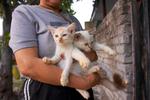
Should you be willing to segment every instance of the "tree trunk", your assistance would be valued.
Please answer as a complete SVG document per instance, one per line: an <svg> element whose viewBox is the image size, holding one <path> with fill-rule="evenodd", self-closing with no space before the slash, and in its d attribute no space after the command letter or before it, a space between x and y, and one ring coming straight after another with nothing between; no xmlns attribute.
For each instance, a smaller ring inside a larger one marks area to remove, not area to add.
<svg viewBox="0 0 150 100"><path fill-rule="evenodd" d="M17 100L12 98L14 98L12 86L12 73L11 68L12 70L12 51L9 47L4 45L2 49L2 57L1 61L2 61L0 68L0 100Z"/></svg>
<svg viewBox="0 0 150 100"><path fill-rule="evenodd" d="M12 11L11 13L11 8L8 3L7 0L3 0L2 3L3 3L4 13L3 31L3 38L2 43L3 41L2 45L1 58L0 73L0 100L16 100L18 99L14 97L16 97L13 92L13 88L12 75L12 51L10 47L8 45L8 40L6 38L6 33L9 33L10 31L11 15Z"/></svg>

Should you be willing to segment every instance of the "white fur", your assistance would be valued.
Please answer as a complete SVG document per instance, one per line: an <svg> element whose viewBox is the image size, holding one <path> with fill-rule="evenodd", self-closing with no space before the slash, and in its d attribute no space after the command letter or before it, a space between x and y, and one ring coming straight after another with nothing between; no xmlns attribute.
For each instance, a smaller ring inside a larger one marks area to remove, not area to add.
<svg viewBox="0 0 150 100"><path fill-rule="evenodd" d="M58 63L58 67L59 66L63 69L63 73L62 71L60 82L62 86L66 86L67 85L69 81L68 77L70 72L75 74L78 75L82 75L80 74L84 73L84 68L89 66L90 62L90 60L73 44L74 39L74 35L75 27L74 23L72 24L68 25L70 26L54 28L55 27L49 27L50 32L53 34L53 37L55 41L56 45L56 49L55 54L52 58L45 57L44 56L42 60L46 63L49 64L54 64ZM77 89L82 96L87 99L89 98L89 93L87 91L83 90ZM78 62L73 64L73 59L77 60ZM64 57L64 58L61 57L62 53ZM65 37L64 35L65 33ZM80 64L80 66L78 65ZM78 63L79 61L79 64Z"/></svg>
<svg viewBox="0 0 150 100"><path fill-rule="evenodd" d="M92 50L90 49L96 50L94 51L101 50L102 50L107 53L111 55L114 55L115 53L115 51L113 50L108 46L104 44L101 44L97 42L94 40L94 36L92 35L87 31L77 31L75 34L77 35L74 37L78 36L76 40L76 37L74 43L76 46L77 47L80 49L88 52ZM87 44L89 45L84 45Z"/></svg>
<svg viewBox="0 0 150 100"><path fill-rule="evenodd" d="M75 33L76 35L74 40L74 44L77 45L75 46L82 50L87 52L91 51L91 49L95 50L96 51L102 50L110 55L115 55L115 51L110 48L109 46L102 44L99 43L94 40L94 36L92 35L87 31L79 31ZM113 81L113 74L118 71L110 70L110 69L103 66L100 66L100 69L104 71L105 71L107 77L104 77L107 79L103 79L101 83L102 85L108 88L113 91L118 89L114 86ZM91 65L94 63L97 63L95 62L91 62L90 66Z"/></svg>
<svg viewBox="0 0 150 100"><path fill-rule="evenodd" d="M69 81L68 76L69 76L69 72L82 76L85 73L85 74L101 71L100 73L102 74L104 71L100 69L101 68L97 66L90 68L85 72L84 67L90 67L94 65L95 65L93 61L92 64L89 60L80 50L81 49L88 52L92 49L90 48L92 48L96 50L103 50L109 54L111 55L115 53L114 52L112 49L105 45L99 44L95 42L92 35L88 34L87 35L87 31L79 31L83 34L81 34L82 37L83 38L78 41L76 39L76 35L79 33L75 33L74 35L75 30L75 26L76 25L72 24L66 27L60 27L56 28L52 27L49 27L50 32L53 34L53 37L56 43L56 48L55 55L51 58L43 57L43 61L48 64L54 64L58 63L58 67L59 65L63 70L60 81L62 86L66 86L67 85ZM105 80L101 83L105 86L113 90L115 88L111 81L107 80ZM79 89L76 89L83 97L87 99L89 98L89 94L87 91ZM76 61L77 59L77 63L72 63L74 58ZM64 55L64 59L63 60L61 56L62 54ZM62 36L65 34L66 34L66 36ZM83 45L86 43L88 45ZM100 75L103 76L105 76L104 75ZM57 34L57 38L56 36Z"/></svg>

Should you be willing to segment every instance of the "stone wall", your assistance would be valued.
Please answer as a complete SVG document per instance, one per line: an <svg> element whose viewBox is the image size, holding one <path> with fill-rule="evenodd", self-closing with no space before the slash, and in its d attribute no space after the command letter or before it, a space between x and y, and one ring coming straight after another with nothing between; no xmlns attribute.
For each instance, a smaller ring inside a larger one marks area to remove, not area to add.
<svg viewBox="0 0 150 100"><path fill-rule="evenodd" d="M112 48L116 53L116 55L112 56L110 56L102 51L97 51L99 58L99 60L98 60L101 66L103 66L104 63L106 65L104 66L109 66L110 69L118 69L125 79L127 79L129 84L128 85L127 89L123 90L121 90L118 92L114 92L106 93L107 89L105 92L103 87L101 85L94 87L95 100L132 100L133 90L133 86L132 81L133 75L132 56L132 40L131 21L131 5L130 0L118 0L112 9L103 20L101 24L97 27L96 35L95 37L98 42L106 44ZM107 98L107 95L111 95L109 96Z"/></svg>

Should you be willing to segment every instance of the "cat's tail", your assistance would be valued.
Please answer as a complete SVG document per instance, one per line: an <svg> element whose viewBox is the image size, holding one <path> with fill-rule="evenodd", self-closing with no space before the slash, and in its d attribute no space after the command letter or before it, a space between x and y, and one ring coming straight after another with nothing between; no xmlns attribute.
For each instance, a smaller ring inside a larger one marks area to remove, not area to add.
<svg viewBox="0 0 150 100"><path fill-rule="evenodd" d="M114 80L115 81L110 81L110 80L106 78L102 79L100 84L104 86L112 91L116 91L125 89L127 86L127 85L126 81L122 80L122 77L118 74L114 74L113 78Z"/></svg>
<svg viewBox="0 0 150 100"><path fill-rule="evenodd" d="M113 76L114 85L119 89L125 89L127 87L128 81L123 79L120 74L114 73Z"/></svg>

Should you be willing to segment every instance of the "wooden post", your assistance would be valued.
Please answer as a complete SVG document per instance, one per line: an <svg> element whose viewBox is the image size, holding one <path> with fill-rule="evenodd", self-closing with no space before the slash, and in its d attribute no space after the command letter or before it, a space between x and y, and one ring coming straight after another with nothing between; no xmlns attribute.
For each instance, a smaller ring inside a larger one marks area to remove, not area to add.
<svg viewBox="0 0 150 100"><path fill-rule="evenodd" d="M103 10L103 19L105 17L107 13L106 6L106 1L104 0L102 0Z"/></svg>
<svg viewBox="0 0 150 100"><path fill-rule="evenodd" d="M143 94L142 96L143 91L142 84L143 76L142 69L143 71L142 66L142 62L141 64L142 59L141 59L142 57L141 48L142 50L141 45L140 41L141 43L140 29L139 31L140 27L139 24L140 26L139 18L140 20L139 15L138 8L136 0L132 0L132 26L131 24L132 28L132 34L133 32L132 40L133 45L132 43L132 45L133 49L132 47L133 54L132 52L133 56L132 55L133 59L133 63L134 71L134 76L133 81L135 78L134 85L135 83L134 95L133 99L136 100L143 100Z"/></svg>
<svg viewBox="0 0 150 100"><path fill-rule="evenodd" d="M144 32L144 37L145 43L144 41L145 45L146 49L145 50L146 54L145 61L146 59L145 63L147 63L144 65L147 65L143 67L145 67L145 79L146 83L145 81L146 85L145 83L146 87L146 94L145 98L146 100L150 100L150 1L148 0L142 0L144 1L143 4L143 8L144 6L143 11L144 13L143 14L144 18L143 16L144 23L143 21L144 25L144 30L143 28Z"/></svg>

